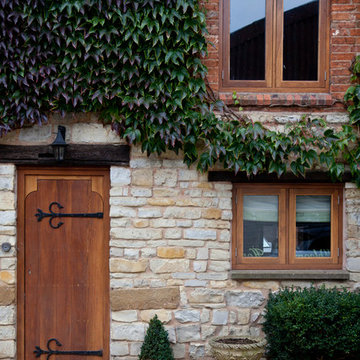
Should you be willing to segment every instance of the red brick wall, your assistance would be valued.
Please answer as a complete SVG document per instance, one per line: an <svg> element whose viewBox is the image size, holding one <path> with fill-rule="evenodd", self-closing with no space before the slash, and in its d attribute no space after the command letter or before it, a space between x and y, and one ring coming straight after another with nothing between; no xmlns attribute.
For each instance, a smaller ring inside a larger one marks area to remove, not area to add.
<svg viewBox="0 0 360 360"><path fill-rule="evenodd" d="M271 105L286 106L293 105L313 107L314 106L344 108L341 104L344 93L348 87L350 75L349 68L355 55L360 54L360 0L330 0L330 43L329 47L330 53L330 88L327 94L306 94L302 93L296 94L286 94L282 93L276 94L248 93L240 93L241 104L245 106L266 106ZM208 69L208 80L212 88L218 93L219 87L220 72L219 63L219 52L221 45L221 39L219 35L219 10L220 0L201 0L207 11L207 20L210 43L208 47L208 56L204 61ZM218 95L228 103L232 103L232 93L221 91Z"/></svg>

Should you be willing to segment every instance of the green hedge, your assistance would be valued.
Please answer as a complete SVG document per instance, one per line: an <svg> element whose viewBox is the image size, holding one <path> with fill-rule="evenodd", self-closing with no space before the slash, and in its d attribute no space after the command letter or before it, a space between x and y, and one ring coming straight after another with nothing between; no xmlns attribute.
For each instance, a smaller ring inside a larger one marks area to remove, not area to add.
<svg viewBox="0 0 360 360"><path fill-rule="evenodd" d="M270 360L301 360L360 359L360 294L344 290L317 288L312 287L308 289L285 289L275 294L271 294L266 307L264 330L268 343L268 354Z"/></svg>

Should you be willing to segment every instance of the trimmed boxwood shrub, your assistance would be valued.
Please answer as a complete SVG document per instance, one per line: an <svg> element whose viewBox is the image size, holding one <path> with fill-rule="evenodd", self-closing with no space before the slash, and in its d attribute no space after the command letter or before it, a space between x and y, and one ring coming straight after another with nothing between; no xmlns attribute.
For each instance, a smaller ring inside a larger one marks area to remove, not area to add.
<svg viewBox="0 0 360 360"><path fill-rule="evenodd" d="M360 359L360 293L345 290L318 288L312 287L304 289L285 289L275 294L270 294L269 300L266 307L265 322L263 327L268 343L267 354L271 360L301 360Z"/></svg>
<svg viewBox="0 0 360 360"><path fill-rule="evenodd" d="M148 329L145 336L144 342L141 348L141 352L139 356L139 360L174 360L172 351L168 337L168 334L163 325L156 315L150 320Z"/></svg>

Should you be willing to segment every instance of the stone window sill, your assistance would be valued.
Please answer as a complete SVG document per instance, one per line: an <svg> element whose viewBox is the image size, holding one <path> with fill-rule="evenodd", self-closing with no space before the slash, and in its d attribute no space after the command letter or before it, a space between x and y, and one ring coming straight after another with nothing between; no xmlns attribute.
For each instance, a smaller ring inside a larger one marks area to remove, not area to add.
<svg viewBox="0 0 360 360"><path fill-rule="evenodd" d="M342 280L344 281L349 280L350 274L345 270L230 270L230 278L234 280L277 280Z"/></svg>

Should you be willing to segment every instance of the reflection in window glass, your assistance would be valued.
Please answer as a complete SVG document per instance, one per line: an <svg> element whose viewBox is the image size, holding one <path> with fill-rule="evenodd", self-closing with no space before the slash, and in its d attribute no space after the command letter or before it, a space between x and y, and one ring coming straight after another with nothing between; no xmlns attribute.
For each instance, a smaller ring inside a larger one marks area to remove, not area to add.
<svg viewBox="0 0 360 360"><path fill-rule="evenodd" d="M318 41L319 7L319 0L315 1L307 0L284 0L284 27L283 50L283 80L297 80L314 81L318 79Z"/></svg>
<svg viewBox="0 0 360 360"><path fill-rule="evenodd" d="M265 80L265 4L266 0L230 0L230 80Z"/></svg>
<svg viewBox="0 0 360 360"><path fill-rule="evenodd" d="M331 240L331 196L304 195L296 196L296 257L331 257L331 252L330 248Z"/></svg>
<svg viewBox="0 0 360 360"><path fill-rule="evenodd" d="M247 195L243 197L243 236L244 240L243 249L243 253L245 257L278 257L278 196L269 196Z"/></svg>

